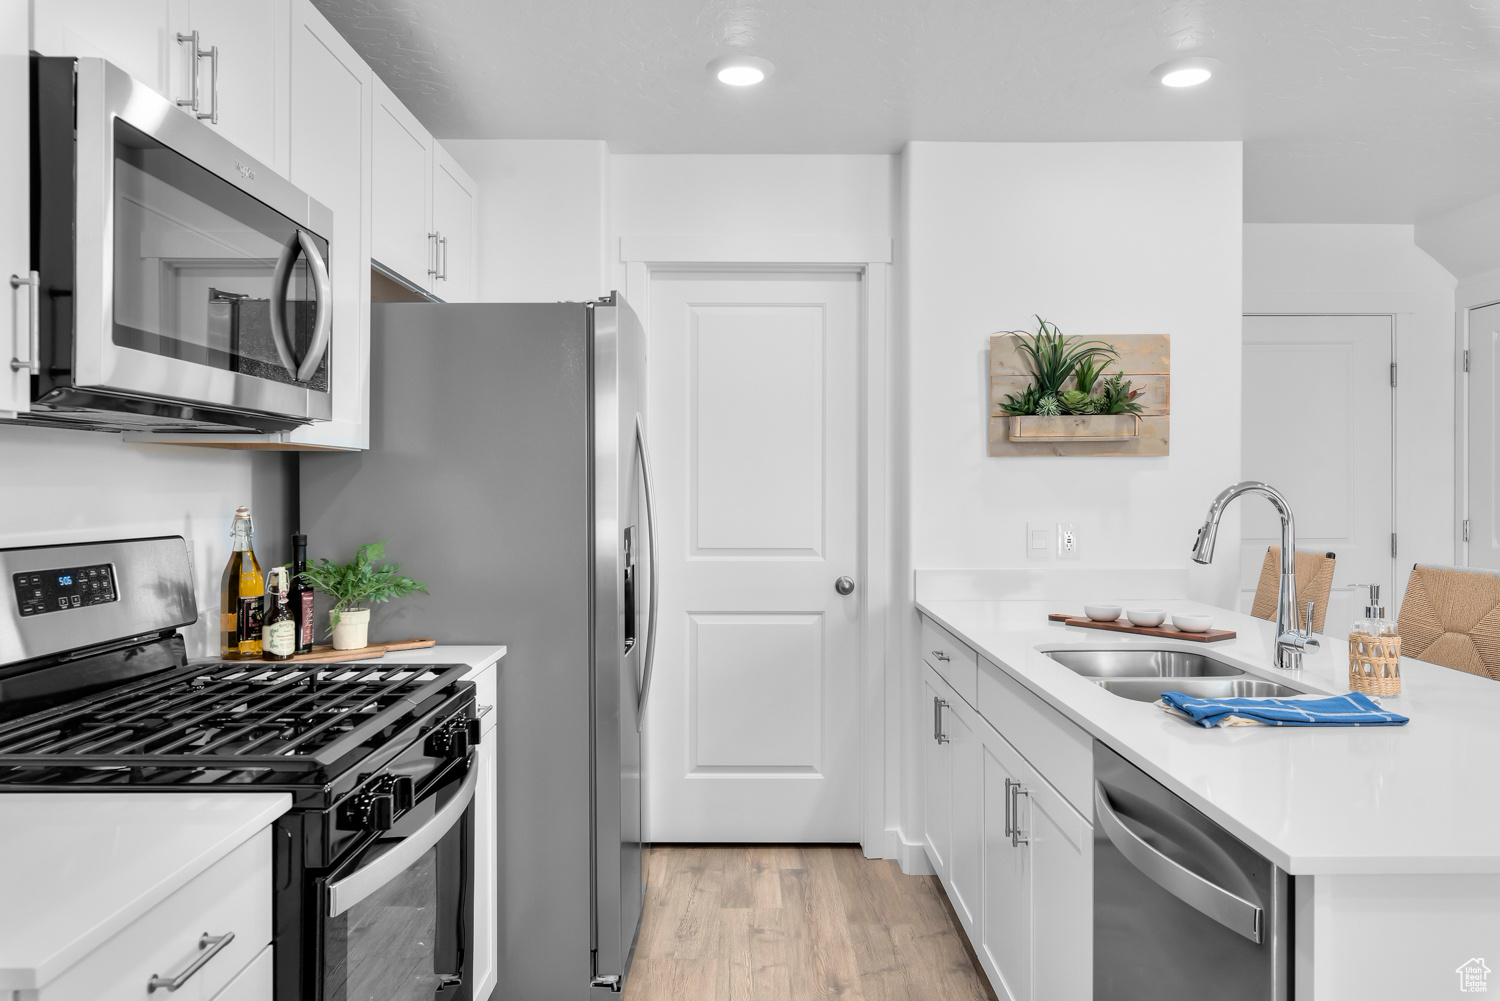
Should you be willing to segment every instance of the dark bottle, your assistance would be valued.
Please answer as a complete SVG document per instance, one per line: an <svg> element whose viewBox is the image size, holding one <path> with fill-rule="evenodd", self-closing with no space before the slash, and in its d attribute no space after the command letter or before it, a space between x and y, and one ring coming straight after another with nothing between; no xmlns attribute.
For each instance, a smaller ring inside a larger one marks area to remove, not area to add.
<svg viewBox="0 0 1500 1001"><path fill-rule="evenodd" d="M293 552L292 575L288 601L296 628L296 653L311 653L314 640L313 588L302 578L307 566L306 554L307 536L299 533L292 536Z"/></svg>
<svg viewBox="0 0 1500 1001"><path fill-rule="evenodd" d="M284 567L275 567L269 571L266 592L267 604L262 627L262 659L269 661L287 661L295 654L296 636L296 625L288 606L288 570Z"/></svg>

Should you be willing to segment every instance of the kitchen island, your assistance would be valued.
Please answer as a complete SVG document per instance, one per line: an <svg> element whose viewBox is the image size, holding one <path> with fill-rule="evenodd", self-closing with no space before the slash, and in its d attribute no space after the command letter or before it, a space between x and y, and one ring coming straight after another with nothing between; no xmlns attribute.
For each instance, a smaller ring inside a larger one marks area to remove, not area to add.
<svg viewBox="0 0 1500 1001"><path fill-rule="evenodd" d="M1048 612L1078 611L1082 602L1027 600L934 600L918 593L925 638L945 632L976 653L975 713L994 724L985 693L1011 691L1022 704L1031 699L1065 721L1053 742L1099 740L1294 877L1294 976L1298 1000L1440 998L1458 990L1459 968L1475 957L1500 956L1500 778L1492 764L1500 758L1500 684L1408 658L1402 661L1405 692L1387 705L1412 719L1401 727L1244 727L1203 729L1147 703L1118 697L1047 656L1049 649L1188 649L1229 662L1250 676L1327 694L1346 693L1347 645L1342 635L1324 636L1322 651L1306 656L1302 671L1272 668L1273 623L1186 600L1122 601L1123 606L1207 613L1238 636L1208 645L1072 627L1047 621ZM1048 755L1047 767L1031 761L1086 823L1092 814L1076 748L1054 751L1042 740L1034 757Z"/></svg>

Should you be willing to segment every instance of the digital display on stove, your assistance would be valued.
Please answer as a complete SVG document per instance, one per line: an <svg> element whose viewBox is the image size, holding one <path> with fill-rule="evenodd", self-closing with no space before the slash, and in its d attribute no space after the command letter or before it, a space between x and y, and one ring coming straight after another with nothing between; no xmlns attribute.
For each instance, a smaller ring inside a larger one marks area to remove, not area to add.
<svg viewBox="0 0 1500 1001"><path fill-rule="evenodd" d="M119 600L112 564L99 565L17 573L13 574L13 582L20 614L24 617L90 606Z"/></svg>

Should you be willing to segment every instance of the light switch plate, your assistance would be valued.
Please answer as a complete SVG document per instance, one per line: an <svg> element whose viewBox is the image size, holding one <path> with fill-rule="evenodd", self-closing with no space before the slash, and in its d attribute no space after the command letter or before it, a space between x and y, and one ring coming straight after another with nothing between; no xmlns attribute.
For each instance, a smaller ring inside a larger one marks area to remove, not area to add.
<svg viewBox="0 0 1500 1001"><path fill-rule="evenodd" d="M1075 523L1057 523L1057 554L1059 559L1079 559L1079 540Z"/></svg>
<svg viewBox="0 0 1500 1001"><path fill-rule="evenodd" d="M1026 523L1026 556L1031 559L1050 559L1052 555L1052 547L1051 543L1052 529L1050 523Z"/></svg>

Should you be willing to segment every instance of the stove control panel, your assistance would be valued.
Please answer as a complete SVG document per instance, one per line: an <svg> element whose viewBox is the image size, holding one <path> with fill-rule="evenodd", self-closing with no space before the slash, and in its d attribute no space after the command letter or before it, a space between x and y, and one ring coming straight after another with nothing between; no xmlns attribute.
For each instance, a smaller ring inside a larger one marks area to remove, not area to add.
<svg viewBox="0 0 1500 1001"><path fill-rule="evenodd" d="M113 567L109 564L96 565L12 574L19 611L23 617L61 611L116 601L118 596Z"/></svg>

